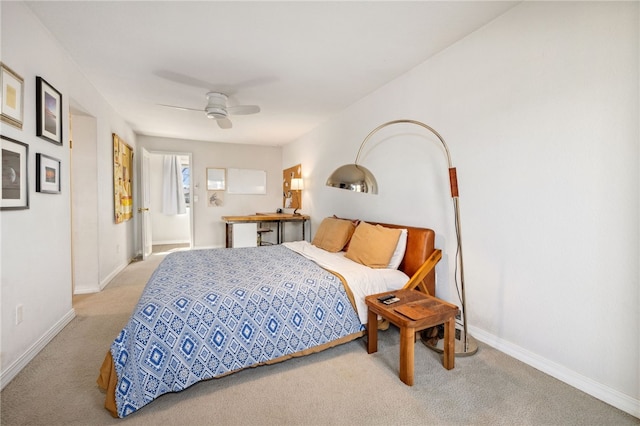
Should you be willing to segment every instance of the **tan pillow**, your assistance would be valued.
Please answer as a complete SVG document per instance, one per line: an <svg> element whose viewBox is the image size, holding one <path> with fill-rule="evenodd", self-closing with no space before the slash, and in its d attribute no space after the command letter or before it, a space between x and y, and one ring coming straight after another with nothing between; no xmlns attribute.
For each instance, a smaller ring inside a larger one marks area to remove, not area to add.
<svg viewBox="0 0 640 426"><path fill-rule="evenodd" d="M355 227L351 221L327 217L321 223L313 239L312 244L329 252L338 252L342 250L345 245L349 240L355 231Z"/></svg>
<svg viewBox="0 0 640 426"><path fill-rule="evenodd" d="M401 233L401 229L386 228L380 225L372 225L362 221L357 227L351 239L348 250L344 256L354 261L373 268L386 268L388 265L396 247Z"/></svg>
<svg viewBox="0 0 640 426"><path fill-rule="evenodd" d="M345 220L349 220L353 223L354 227L357 227L360 222L360 220L358 219L353 219L355 220L342 218L335 216L337 215L333 215L333 218L338 219ZM349 246L350 240L350 238L346 243L342 250L345 251L347 251Z"/></svg>

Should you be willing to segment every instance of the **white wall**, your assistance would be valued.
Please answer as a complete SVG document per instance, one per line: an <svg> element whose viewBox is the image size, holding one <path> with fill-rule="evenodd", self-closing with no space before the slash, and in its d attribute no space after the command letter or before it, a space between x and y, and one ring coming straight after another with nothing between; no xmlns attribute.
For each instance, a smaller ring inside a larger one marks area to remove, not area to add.
<svg viewBox="0 0 640 426"><path fill-rule="evenodd" d="M150 188L151 192L150 203L151 201L149 215L151 219L152 235L152 244L166 244L189 243L191 230L190 221L190 206L187 207L186 213L182 214L168 215L162 213L163 169L163 159L164 155L152 153L150 161Z"/></svg>
<svg viewBox="0 0 640 426"><path fill-rule="evenodd" d="M273 212L282 205L282 151L280 147L228 144L216 142L207 142L145 136L138 136L138 146L152 152L164 151L173 152L192 152L192 182L194 186L192 207L193 212L194 248L225 247L225 226L221 216L254 214L258 212ZM220 207L211 207L207 206L206 171L207 167L222 168L232 168L265 170L267 174L267 195L245 195L224 193L224 205Z"/></svg>
<svg viewBox="0 0 640 426"><path fill-rule="evenodd" d="M375 173L381 191L377 197L324 187L325 178L339 165L353 162L361 141L377 125L397 118L412 118L433 126L448 142L459 179L469 323L473 336L640 418L639 209L639 4L635 2L526 2L352 106L310 134L283 148L283 164L302 163L305 181L304 211L312 215L314 224L330 214L430 227L438 233L437 243L445 252L444 264L439 265L437 291L441 297L459 304L452 281L454 248L453 217L443 152L435 139L418 126L391 127L380 132L366 146L360 162Z"/></svg>
<svg viewBox="0 0 640 426"><path fill-rule="evenodd" d="M100 249L99 245L98 200L99 189L95 172L98 163L97 150L97 121L94 117L72 113L73 149L70 160L71 176L72 217L73 281L74 293L89 293L99 291L100 287L99 264L99 257Z"/></svg>
<svg viewBox="0 0 640 426"><path fill-rule="evenodd" d="M5 211L0 212L2 249L0 255L1 265L1 346L0 350L1 386L5 386L48 341L73 318L71 272L71 211L69 174L70 168L68 134L69 105L72 104L96 119L96 153L98 160L93 171L100 192L97 196L97 233L85 236L99 249L98 271L95 275L97 281L106 280L135 254L133 235L133 221L118 226L113 223L113 186L111 133L115 132L135 147L135 135L125 122L116 114L79 71L67 55L22 2L1 2L1 60L24 79L24 124L22 130L3 124L1 130L2 134L29 144L29 190L30 206L29 210ZM35 76L42 76L62 94L63 128L64 147L58 146L36 137L35 108ZM35 153L42 153L61 159L61 195L35 193ZM14 324L17 304L23 305L25 319L18 325Z"/></svg>

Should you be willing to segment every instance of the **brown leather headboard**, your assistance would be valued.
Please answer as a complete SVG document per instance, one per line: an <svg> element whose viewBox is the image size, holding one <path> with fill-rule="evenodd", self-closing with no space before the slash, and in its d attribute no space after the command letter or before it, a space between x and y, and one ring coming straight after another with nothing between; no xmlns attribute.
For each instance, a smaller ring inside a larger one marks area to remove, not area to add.
<svg viewBox="0 0 640 426"><path fill-rule="evenodd" d="M432 229L374 222L368 222L366 223L379 224L386 227L397 228L403 228L408 230L407 239L407 246L404 257L399 267L402 271L411 278L425 262L431 256L435 249L434 243L435 241L435 233ZM425 278L423 282L429 290L429 294L435 296L435 270L432 270Z"/></svg>

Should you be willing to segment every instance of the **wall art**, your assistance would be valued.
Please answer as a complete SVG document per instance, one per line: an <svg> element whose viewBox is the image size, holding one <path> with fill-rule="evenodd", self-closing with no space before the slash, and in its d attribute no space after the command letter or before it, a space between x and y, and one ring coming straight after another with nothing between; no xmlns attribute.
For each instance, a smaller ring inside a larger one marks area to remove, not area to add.
<svg viewBox="0 0 640 426"><path fill-rule="evenodd" d="M62 132L63 125L62 114L62 95L41 77L36 77L36 135L52 143L59 145L63 145Z"/></svg>
<svg viewBox="0 0 640 426"><path fill-rule="evenodd" d="M56 194L61 193L61 187L60 170L61 162L57 159L37 152L36 157L36 192Z"/></svg>
<svg viewBox="0 0 640 426"><path fill-rule="evenodd" d="M0 63L0 85L2 86L0 115L0 119L5 122L20 129L22 129L24 115L23 111L24 89L24 82L22 77L21 77L4 64Z"/></svg>
<svg viewBox="0 0 640 426"><path fill-rule="evenodd" d="M114 170L113 168L114 184L114 203L115 223L120 223L128 220L132 218L133 204L133 187L132 183L133 169L133 152L130 146L128 145L114 133L112 134L113 140Z"/></svg>
<svg viewBox="0 0 640 426"><path fill-rule="evenodd" d="M207 191L208 201L208 206L211 207L222 207L224 204L224 192L222 191Z"/></svg>
<svg viewBox="0 0 640 426"><path fill-rule="evenodd" d="M1 141L2 186L0 210L10 210L29 209L28 184L28 145L13 139L0 135Z"/></svg>
<svg viewBox="0 0 640 426"><path fill-rule="evenodd" d="M226 190L226 170L223 168L207 168L207 190L211 191L222 190Z"/></svg>

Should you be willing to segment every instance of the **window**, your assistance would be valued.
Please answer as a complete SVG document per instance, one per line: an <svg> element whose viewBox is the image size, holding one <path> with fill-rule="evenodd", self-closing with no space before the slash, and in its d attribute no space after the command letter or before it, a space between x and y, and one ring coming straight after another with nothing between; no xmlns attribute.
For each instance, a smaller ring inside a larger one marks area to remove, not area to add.
<svg viewBox="0 0 640 426"><path fill-rule="evenodd" d="M182 178L183 190L185 198L185 202L188 207L190 204L190 169L189 165L182 164Z"/></svg>

